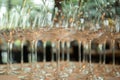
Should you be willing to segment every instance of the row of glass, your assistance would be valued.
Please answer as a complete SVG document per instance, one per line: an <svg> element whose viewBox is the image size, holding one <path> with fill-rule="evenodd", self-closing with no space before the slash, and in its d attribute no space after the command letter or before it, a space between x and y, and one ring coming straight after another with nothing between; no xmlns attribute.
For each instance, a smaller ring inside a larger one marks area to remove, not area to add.
<svg viewBox="0 0 120 80"><path fill-rule="evenodd" d="M46 54L46 42L43 43L43 61L42 63L37 61L38 49L38 42L36 41L32 41L31 44L30 63L24 63L24 54L26 54L24 51L24 45L23 41L20 45L20 48L21 50L19 54L21 55L20 60L20 64L15 63L13 57L14 56L12 51L13 47L13 43L9 42L7 44L8 48L7 49L7 64L3 65L0 65L0 73L2 74L15 75L20 78L23 78L27 80L31 78L33 79L31 80L44 79L42 80L49 78L50 80L57 79L68 79L74 74L77 79L86 79L88 78L94 80L98 79L98 80L104 79L107 77L120 77L120 66L115 65L115 50L116 52L115 44L115 40L112 40L111 43L111 47L110 49L112 53L112 57L113 61L112 60L113 65L107 65L106 62L106 42L102 43L97 46L99 50L99 62L98 64L92 63L92 50L93 52L92 45L93 47L92 42L91 40L84 44L83 42L78 42L78 46L79 52L78 50L79 58L79 62L74 62L70 61L70 41L66 42L66 49L67 57L67 61L64 61L64 58L61 62L60 57L60 53L61 51L63 56L65 54L64 49L65 51L65 44L64 42L60 43L59 41L56 43L51 43L52 45L52 52L51 50L52 59L50 62L46 62L46 56L49 56L47 55ZM54 53L55 51L57 60L55 61L54 62L55 55L54 57ZM83 52L81 48L83 43ZM103 59L103 63L102 60L102 54L104 58ZM62 49L60 49L60 44L61 46ZM83 53L83 57L82 54L82 52ZM17 58L19 56L18 54ZM82 57L83 59L83 60L81 59ZM87 56L88 55L90 56Z"/></svg>

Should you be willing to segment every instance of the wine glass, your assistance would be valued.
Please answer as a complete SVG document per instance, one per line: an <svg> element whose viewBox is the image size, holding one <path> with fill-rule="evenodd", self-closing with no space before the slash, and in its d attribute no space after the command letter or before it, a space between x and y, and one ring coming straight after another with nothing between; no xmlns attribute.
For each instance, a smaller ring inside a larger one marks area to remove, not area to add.
<svg viewBox="0 0 120 80"><path fill-rule="evenodd" d="M14 55L13 52L13 47L14 37L13 33L14 35L14 31L10 31L10 38L9 36L10 39L8 41L8 57L9 65L8 63L9 67L9 71L8 74L17 74L17 70L18 68L19 70L18 65L14 65L14 61L13 56Z"/></svg>
<svg viewBox="0 0 120 80"><path fill-rule="evenodd" d="M49 73L50 76L53 72L52 73L53 69L55 69L54 66L46 62L46 55L47 57L46 52L46 48L47 44L46 46L47 41L52 41L52 43L56 41L54 40L57 38L55 38L55 34L51 33L50 29L49 31L45 31L45 27L43 30L43 28L35 32L35 36L36 34L35 39L36 39L35 48L35 57L38 57L37 56L37 42L38 40L42 40L43 42L43 67L42 64L41 65L42 67L36 67L34 74L34 76L37 76L42 75L41 78L46 78ZM39 64L40 63L36 62L36 65L39 66L41 66L37 64ZM53 36L54 36L54 37L50 37ZM44 35L43 36L43 34L44 34ZM36 37L36 36L37 36L38 37ZM57 43L55 43L55 44L56 44ZM37 59L38 58L36 58L36 59ZM52 68L51 69L51 67L52 67ZM54 71L55 71L56 70L54 70ZM36 74L37 73L39 74Z"/></svg>
<svg viewBox="0 0 120 80"><path fill-rule="evenodd" d="M6 74L11 75L9 74L15 75L19 73L20 66L16 64L18 63L15 63L15 60L13 56L16 54L13 54L14 43L15 39L15 35L13 34L15 34L14 30L10 29L9 32L4 33L4 36L6 40L7 44L7 68L6 72L7 70ZM9 34L9 37L5 35Z"/></svg>
<svg viewBox="0 0 120 80"><path fill-rule="evenodd" d="M111 46L112 58L112 70L109 72L113 74L111 75L116 77L117 76L118 78L119 74L119 71L115 69L117 68L116 61L116 38L117 38L116 34L111 34Z"/></svg>
<svg viewBox="0 0 120 80"><path fill-rule="evenodd" d="M34 33L27 29L23 29L22 28L21 32L21 34L19 30L19 34L17 38L21 41L20 50L21 50L21 54L20 57L21 55L20 65L21 65L20 69L20 73L18 74L18 78L23 79L28 79L32 77L29 75L32 75L33 70L34 72L33 68L34 70L33 61L34 51L33 46L32 47L31 52L30 50L31 54L30 52L30 58L32 59L29 59L29 58L28 54L29 56L28 49L28 45L30 49L31 44L32 45L35 45L34 44L34 40L32 36L34 36L32 34ZM29 63L24 63L27 62ZM30 41L27 41L28 40Z"/></svg>
<svg viewBox="0 0 120 80"><path fill-rule="evenodd" d="M90 36L87 36L87 39L88 41L87 41L87 44L88 44L88 59L89 59L89 64L88 65L86 64L87 77L88 76L88 78L90 78L90 79L95 79L96 76L96 72L94 73L94 71L96 71L97 69L99 69L98 67L97 68L95 67L96 65L95 64L92 64L91 60L92 61L92 52L93 50L92 50L92 46L94 46L94 45L92 45L93 42L92 41L97 41L98 44L99 44L99 42L101 42L101 40L98 39L100 38L102 35L101 35L102 32L101 31L100 32L98 30L97 33L96 32L90 32L89 30L88 34L90 34ZM100 45L97 46L100 48L101 51L103 49L103 46L102 43L100 43ZM101 61L102 59L101 57L102 57L102 53L100 53L100 66L102 61ZM106 55L105 53L103 53L103 55ZM103 40L104 41L105 39ZM97 40L96 40L97 39ZM96 43L95 43L96 44ZM104 51L103 51L104 52ZM100 76L99 76L100 77Z"/></svg>
<svg viewBox="0 0 120 80"><path fill-rule="evenodd" d="M64 63L62 63L67 65L64 65L64 68L62 65L63 71L61 71L60 77L64 79L64 78L68 78L75 68L77 66L73 65L75 64L71 62L70 59L70 53L71 55L70 51L71 47L69 46L71 46L70 42L75 39L75 33L71 31L73 30L69 29L71 30L67 29L65 30L68 32L62 32L65 34L61 39L62 44L63 43L66 42L66 49L67 55L66 53L67 57L67 61ZM63 74L63 75L62 76L62 74Z"/></svg>
<svg viewBox="0 0 120 80"><path fill-rule="evenodd" d="M8 67L7 71L7 74L19 74L20 65L17 65L16 61L15 63L15 57L14 59L15 53L13 53L14 43L16 35L15 31L14 30L10 30L9 34L10 34L9 38L7 35L6 37L7 33L4 34L5 37L7 41L7 66L8 64L7 69ZM19 57L18 59L20 60Z"/></svg>

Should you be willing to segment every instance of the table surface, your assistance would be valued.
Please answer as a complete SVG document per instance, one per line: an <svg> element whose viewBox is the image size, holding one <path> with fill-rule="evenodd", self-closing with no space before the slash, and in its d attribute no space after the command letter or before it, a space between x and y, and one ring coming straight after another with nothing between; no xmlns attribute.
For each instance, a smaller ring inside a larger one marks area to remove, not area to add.
<svg viewBox="0 0 120 80"><path fill-rule="evenodd" d="M0 75L0 80L21 80L18 78L16 77L18 76L8 75ZM107 77L103 80L120 80L120 77ZM73 77L77 74L73 74L71 77L70 76L68 80L79 80L75 77ZM82 79L85 80L87 79ZM50 80L49 78L48 80ZM47 79L46 78L46 80L47 80Z"/></svg>
<svg viewBox="0 0 120 80"><path fill-rule="evenodd" d="M8 75L0 75L0 80L21 80L18 78L16 77L18 76Z"/></svg>
<svg viewBox="0 0 120 80"><path fill-rule="evenodd" d="M0 80L21 80L23 79L19 79L17 75L2 75L1 73L0 78ZM79 79L79 78L79 74L81 76L83 76L78 73L76 72L78 71L75 72L71 74L70 75L68 79L66 80L80 80L81 79L82 80L86 80L86 78L84 78L84 77ZM117 77L105 76L103 80L120 80L120 77ZM72 62L76 65L78 65L78 62ZM45 78L47 79L44 80L53 80L51 79ZM39 64L42 65L44 64L40 62ZM92 64L95 66L97 66L97 64ZM61 64L66 64L64 62ZM106 66L110 66L112 65L108 65ZM116 65L116 66L120 66L120 65ZM49 63L48 62L48 64L49 64ZM18 65L19 65L19 64L18 63ZM32 80L32 79L31 78L31 80Z"/></svg>

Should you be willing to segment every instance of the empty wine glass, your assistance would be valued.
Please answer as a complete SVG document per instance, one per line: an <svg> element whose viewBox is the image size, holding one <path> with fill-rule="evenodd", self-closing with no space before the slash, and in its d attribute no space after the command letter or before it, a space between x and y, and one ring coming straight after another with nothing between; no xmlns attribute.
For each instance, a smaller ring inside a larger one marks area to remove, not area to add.
<svg viewBox="0 0 120 80"><path fill-rule="evenodd" d="M72 33L72 32L68 30L68 32L64 32L65 35L59 40L62 42L66 42L66 51L67 55L66 53L67 57L67 61L64 63L62 64L66 64L62 66L62 70L60 72L60 77L61 79L65 79L68 78L75 68L74 62L73 64L70 60L70 56L71 52L70 53L71 46L71 42L75 37L74 33Z"/></svg>
<svg viewBox="0 0 120 80"><path fill-rule="evenodd" d="M15 38L14 40L15 35L13 35L14 33L14 31L10 31L10 41L8 41L8 46L9 50L8 48L8 53L9 67L9 72L10 70L9 74L17 74L19 69L20 69L20 66L16 64L13 56L16 54L13 54L13 45Z"/></svg>
<svg viewBox="0 0 120 80"><path fill-rule="evenodd" d="M115 38L117 37L112 35L110 36L112 36L111 45L112 58L112 72L111 70L112 76L119 77L120 75L119 71L115 68L117 68L116 63L116 43L115 45L116 41Z"/></svg>
<svg viewBox="0 0 120 80"><path fill-rule="evenodd" d="M20 66L15 63L15 57L14 59L15 54L13 52L13 48L15 47L13 47L15 39L15 35L13 34L15 34L14 30L10 30L9 34L11 35L8 37L6 37L7 43L7 51L8 49L7 54L7 63L8 67L7 65L8 70L7 68L7 74L18 74L19 72ZM8 33L4 34L4 37L6 34ZM20 60L20 59L19 58L19 60Z"/></svg>

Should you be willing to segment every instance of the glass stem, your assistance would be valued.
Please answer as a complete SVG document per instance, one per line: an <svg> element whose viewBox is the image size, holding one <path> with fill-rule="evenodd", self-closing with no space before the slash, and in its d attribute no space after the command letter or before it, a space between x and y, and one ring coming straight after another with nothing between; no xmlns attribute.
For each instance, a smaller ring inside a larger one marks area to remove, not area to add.
<svg viewBox="0 0 120 80"><path fill-rule="evenodd" d="M32 47L31 58L31 68L33 68L34 58L34 46L35 42L33 40L32 43Z"/></svg>
<svg viewBox="0 0 120 80"><path fill-rule="evenodd" d="M106 62L106 41L103 45L103 59L104 59L103 63L105 66Z"/></svg>
<svg viewBox="0 0 120 80"><path fill-rule="evenodd" d="M100 57L99 58L100 62L99 62L101 65L102 61L102 55L100 51Z"/></svg>
<svg viewBox="0 0 120 80"><path fill-rule="evenodd" d="M7 47L8 45L7 54L7 69L9 75L10 65L10 43L8 41Z"/></svg>
<svg viewBox="0 0 120 80"><path fill-rule="evenodd" d="M115 67L115 40L113 40L112 43L112 49L113 61L113 67Z"/></svg>
<svg viewBox="0 0 120 80"><path fill-rule="evenodd" d="M10 60L9 58L10 62L9 60L10 64L10 70L12 68L12 64L13 60L12 57L12 53L13 45L11 41L10 46L10 51L9 56Z"/></svg>
<svg viewBox="0 0 120 80"><path fill-rule="evenodd" d="M99 53L99 64L103 63L102 62L102 52L101 54L102 46L104 45L100 44L98 45Z"/></svg>
<svg viewBox="0 0 120 80"><path fill-rule="evenodd" d="M24 45L22 41L21 43L21 70L23 70L23 49Z"/></svg>
<svg viewBox="0 0 120 80"><path fill-rule="evenodd" d="M35 62L36 64L35 64L37 68L37 46L38 41L35 41Z"/></svg>
<svg viewBox="0 0 120 80"><path fill-rule="evenodd" d="M83 44L83 63L85 63L85 44Z"/></svg>
<svg viewBox="0 0 120 80"><path fill-rule="evenodd" d="M54 51L53 51L55 47L55 43L52 43L52 54L51 52L52 60L51 60L53 64L54 61Z"/></svg>
<svg viewBox="0 0 120 80"><path fill-rule="evenodd" d="M43 55L43 59L44 67L45 69L46 59L46 42L44 42L43 51L44 51Z"/></svg>
<svg viewBox="0 0 120 80"><path fill-rule="evenodd" d="M89 48L89 44L84 44L83 57L83 63L86 63L88 60L88 54L87 56Z"/></svg>
<svg viewBox="0 0 120 80"><path fill-rule="evenodd" d="M81 69L81 42L79 42L78 49L79 47L78 51L79 59L79 64Z"/></svg>
<svg viewBox="0 0 120 80"><path fill-rule="evenodd" d="M58 50L57 55L57 75L59 78L60 66L60 41L58 41L58 45L57 46Z"/></svg>
<svg viewBox="0 0 120 80"><path fill-rule="evenodd" d="M64 42L62 42L62 61L64 61L64 49L65 47Z"/></svg>
<svg viewBox="0 0 120 80"><path fill-rule="evenodd" d="M89 62L90 68L90 72L92 72L92 68L91 61L92 57L91 59L91 41L90 39L89 46Z"/></svg>
<svg viewBox="0 0 120 80"><path fill-rule="evenodd" d="M69 64L70 58L70 42L67 42L67 61Z"/></svg>

